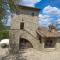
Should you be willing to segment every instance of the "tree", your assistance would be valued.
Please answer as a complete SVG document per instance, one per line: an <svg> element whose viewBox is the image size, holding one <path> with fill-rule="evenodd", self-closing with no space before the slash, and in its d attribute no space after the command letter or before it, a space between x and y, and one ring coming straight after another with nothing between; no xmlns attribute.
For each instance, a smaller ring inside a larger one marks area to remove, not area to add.
<svg viewBox="0 0 60 60"><path fill-rule="evenodd" d="M5 29L5 28L2 22L2 19L4 15L4 10L2 6L3 2L4 1L0 0L0 31L4 29Z"/></svg>
<svg viewBox="0 0 60 60"><path fill-rule="evenodd" d="M12 12L16 12L17 8L18 7L14 4L14 0L8 0L8 4L9 2L10 9Z"/></svg>
<svg viewBox="0 0 60 60"><path fill-rule="evenodd" d="M2 21L3 16L5 15L4 10L2 6L3 4L3 0L0 0L0 39L7 38L9 38L9 30L7 29L6 28L3 24ZM20 1L18 0L8 0L8 3L10 7L10 9L12 12L16 12L19 8L20 9L17 5L15 5L14 1Z"/></svg>
<svg viewBox="0 0 60 60"><path fill-rule="evenodd" d="M0 0L0 39L7 38L9 37L9 32L3 24L2 20L5 14L4 12L3 5L3 0Z"/></svg>
<svg viewBox="0 0 60 60"><path fill-rule="evenodd" d="M0 0L0 22L3 17L4 15L4 10L2 6L2 0Z"/></svg>
<svg viewBox="0 0 60 60"><path fill-rule="evenodd" d="M8 0L9 6L10 6L10 10L15 13L16 11L20 9L21 8L17 6L16 3L16 2L20 2L22 0Z"/></svg>

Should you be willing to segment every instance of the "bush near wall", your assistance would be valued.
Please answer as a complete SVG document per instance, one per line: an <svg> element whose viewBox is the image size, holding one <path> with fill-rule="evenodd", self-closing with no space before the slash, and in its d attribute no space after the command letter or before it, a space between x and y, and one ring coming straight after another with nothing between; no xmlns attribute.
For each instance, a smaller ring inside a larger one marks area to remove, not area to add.
<svg viewBox="0 0 60 60"><path fill-rule="evenodd" d="M0 32L0 40L3 39L4 39L7 38L5 39L9 38L9 30L3 30L1 31Z"/></svg>

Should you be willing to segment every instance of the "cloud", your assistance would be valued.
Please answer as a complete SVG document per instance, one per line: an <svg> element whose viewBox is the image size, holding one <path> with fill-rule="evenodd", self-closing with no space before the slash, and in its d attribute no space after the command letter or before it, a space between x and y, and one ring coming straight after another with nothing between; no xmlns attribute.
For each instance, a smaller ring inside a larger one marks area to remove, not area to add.
<svg viewBox="0 0 60 60"><path fill-rule="evenodd" d="M40 14L39 17L38 25L41 27L48 27L48 26L50 23L50 17L48 15L44 15Z"/></svg>
<svg viewBox="0 0 60 60"><path fill-rule="evenodd" d="M51 23L55 25L56 25L57 22L57 25L60 21L60 9L56 8L57 7L53 7L49 5L47 6L43 9L41 14L39 14L39 25L43 27L49 27L47 26Z"/></svg>
<svg viewBox="0 0 60 60"><path fill-rule="evenodd" d="M55 7L51 7L49 4L48 6L44 8L43 13L48 14L60 15L60 9Z"/></svg>
<svg viewBox="0 0 60 60"><path fill-rule="evenodd" d="M41 1L39 0L21 0L18 4L26 6L34 7L34 5L35 3Z"/></svg>

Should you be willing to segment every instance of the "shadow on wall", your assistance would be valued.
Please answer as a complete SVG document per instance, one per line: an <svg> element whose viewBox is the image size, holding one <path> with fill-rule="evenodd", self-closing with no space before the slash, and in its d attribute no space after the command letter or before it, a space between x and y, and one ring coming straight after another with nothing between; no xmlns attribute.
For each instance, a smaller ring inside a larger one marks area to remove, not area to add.
<svg viewBox="0 0 60 60"><path fill-rule="evenodd" d="M20 41L19 48L21 49L32 48L33 48L33 47L32 43L27 40L28 39L20 38L20 39L19 43Z"/></svg>

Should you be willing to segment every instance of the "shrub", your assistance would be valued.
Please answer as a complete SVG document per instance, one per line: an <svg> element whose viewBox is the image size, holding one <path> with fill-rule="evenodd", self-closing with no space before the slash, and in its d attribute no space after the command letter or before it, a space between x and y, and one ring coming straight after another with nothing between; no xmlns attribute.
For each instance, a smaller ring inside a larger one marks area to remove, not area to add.
<svg viewBox="0 0 60 60"><path fill-rule="evenodd" d="M0 41L2 39L9 38L9 31L7 30L3 30L1 31L0 32Z"/></svg>

